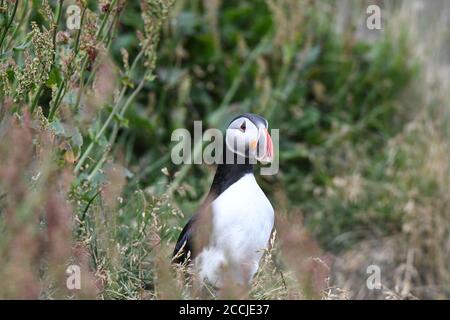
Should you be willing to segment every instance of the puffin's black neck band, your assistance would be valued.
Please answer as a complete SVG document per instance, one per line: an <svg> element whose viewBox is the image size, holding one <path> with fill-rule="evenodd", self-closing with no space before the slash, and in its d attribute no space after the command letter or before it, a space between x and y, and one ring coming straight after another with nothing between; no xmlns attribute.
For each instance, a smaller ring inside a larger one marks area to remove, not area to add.
<svg viewBox="0 0 450 320"><path fill-rule="evenodd" d="M241 178L246 174L253 173L253 165L248 158L241 158L238 162L238 155L234 154L234 161L228 165L226 162L226 152L230 152L224 144L224 149L222 154L223 160L222 164L218 165L210 191L210 195L216 198L230 186Z"/></svg>

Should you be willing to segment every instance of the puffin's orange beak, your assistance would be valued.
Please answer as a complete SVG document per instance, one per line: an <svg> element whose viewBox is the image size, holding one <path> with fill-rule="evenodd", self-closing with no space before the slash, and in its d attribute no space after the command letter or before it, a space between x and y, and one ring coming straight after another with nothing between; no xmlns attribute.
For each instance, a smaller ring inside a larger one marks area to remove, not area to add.
<svg viewBox="0 0 450 320"><path fill-rule="evenodd" d="M258 154L256 158L258 160L263 163L269 163L273 161L273 143L270 135L267 129L268 128L263 128L260 134L258 141Z"/></svg>

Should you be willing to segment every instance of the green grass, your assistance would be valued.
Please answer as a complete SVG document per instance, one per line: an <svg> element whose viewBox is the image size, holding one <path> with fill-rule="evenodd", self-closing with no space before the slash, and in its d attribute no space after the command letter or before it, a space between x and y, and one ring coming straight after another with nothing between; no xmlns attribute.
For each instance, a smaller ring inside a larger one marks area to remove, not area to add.
<svg viewBox="0 0 450 320"><path fill-rule="evenodd" d="M158 0L136 1L87 1L82 10L81 30L66 30L65 1L18 1L17 9L12 2L0 0L0 223L0 279L7 279L0 297L138 299L196 297L197 293L169 268L171 250L182 227L208 190L214 169L206 166L175 166L170 162L171 132L180 127L192 129L194 120L203 120L203 127L223 128L234 115L248 111L261 114L269 120L270 127L280 129L280 174L257 178L277 210L277 236L249 293L252 298L344 298L346 289L324 276L333 272L330 256L338 259L367 241L397 237L418 252L415 266L419 272L439 273L434 282L449 281L441 267L448 257L442 246L447 228L436 236L431 258L422 252L421 238L424 215L432 227L445 220L448 168L445 137L447 113L440 106L448 102L436 93L434 101L425 100L430 85L419 82L427 71L426 58L419 56L414 36L395 26L403 15L402 6L387 7L392 21L372 39L361 35L352 20L342 33L336 30L336 4L320 1L180 1ZM71 263L80 264L83 273L82 290L73 293L65 290L65 267ZM351 9L361 16L365 11L360 4ZM17 245L30 248L14 255Z"/></svg>

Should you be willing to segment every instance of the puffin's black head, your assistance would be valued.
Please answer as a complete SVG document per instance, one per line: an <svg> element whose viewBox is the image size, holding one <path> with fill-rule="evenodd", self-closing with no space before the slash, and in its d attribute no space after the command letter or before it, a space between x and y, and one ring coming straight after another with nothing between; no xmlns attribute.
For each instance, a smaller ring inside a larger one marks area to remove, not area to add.
<svg viewBox="0 0 450 320"><path fill-rule="evenodd" d="M273 159L273 147L272 140L268 131L268 121L264 118L258 115L249 113L245 113L233 119L226 130L226 137L225 139L227 148L234 153L247 158L254 159L264 163L270 163Z"/></svg>

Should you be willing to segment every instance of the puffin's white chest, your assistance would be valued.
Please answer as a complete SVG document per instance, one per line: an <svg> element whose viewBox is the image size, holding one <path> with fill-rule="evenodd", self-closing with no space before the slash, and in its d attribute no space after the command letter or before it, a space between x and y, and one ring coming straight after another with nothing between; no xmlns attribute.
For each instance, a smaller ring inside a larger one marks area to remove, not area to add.
<svg viewBox="0 0 450 320"><path fill-rule="evenodd" d="M238 254L253 255L254 251L266 248L274 222L274 212L271 204L257 183L253 174L247 174L227 189L212 203L213 215L213 237L215 246L219 246L226 250L230 250L232 255L238 259L245 257L236 257Z"/></svg>
<svg viewBox="0 0 450 320"><path fill-rule="evenodd" d="M235 280L239 282L249 281L257 270L259 261L268 243L274 223L274 209L257 183L253 174L247 174L228 188L212 202L213 226L209 245L199 257L201 265L201 274L216 284L220 284L220 275L218 269L225 264L235 273Z"/></svg>

